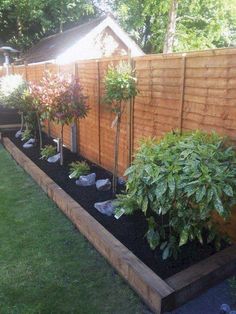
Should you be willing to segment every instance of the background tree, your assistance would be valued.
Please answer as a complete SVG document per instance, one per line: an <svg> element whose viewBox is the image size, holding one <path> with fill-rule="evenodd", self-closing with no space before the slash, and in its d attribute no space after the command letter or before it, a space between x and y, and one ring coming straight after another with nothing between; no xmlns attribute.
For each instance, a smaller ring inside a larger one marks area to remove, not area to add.
<svg viewBox="0 0 236 314"><path fill-rule="evenodd" d="M81 22L86 21L90 18L96 15L98 11L94 5L92 0L50 0L46 1L42 0L23 0L19 1L13 0L0 0L0 37L3 42L14 46L22 50L24 50L42 38L49 35L59 32L60 30L65 29Z"/></svg>
<svg viewBox="0 0 236 314"><path fill-rule="evenodd" d="M122 26L135 38L146 53L152 53L163 52L165 38L168 39L168 18L174 4L176 19L171 20L176 22L176 27L171 32L174 38L172 47L173 51L183 51L221 47L228 47L236 44L236 2L229 0L184 0L178 1L178 9L177 6L177 1L169 0L145 0L141 1L137 0L107 0L107 2L117 16Z"/></svg>

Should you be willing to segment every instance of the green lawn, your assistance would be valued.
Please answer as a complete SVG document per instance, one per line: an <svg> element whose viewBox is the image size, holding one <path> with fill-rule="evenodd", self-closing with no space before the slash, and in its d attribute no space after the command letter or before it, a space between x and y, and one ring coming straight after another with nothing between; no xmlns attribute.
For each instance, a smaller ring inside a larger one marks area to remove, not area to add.
<svg viewBox="0 0 236 314"><path fill-rule="evenodd" d="M71 313L88 314L93 313L100 314L107 313L116 314L143 313L143 306L140 300L97 252L74 227L71 223L47 197L34 181L15 163L4 149L0 145L0 310L0 314L17 313L27 314L40 313Z"/></svg>

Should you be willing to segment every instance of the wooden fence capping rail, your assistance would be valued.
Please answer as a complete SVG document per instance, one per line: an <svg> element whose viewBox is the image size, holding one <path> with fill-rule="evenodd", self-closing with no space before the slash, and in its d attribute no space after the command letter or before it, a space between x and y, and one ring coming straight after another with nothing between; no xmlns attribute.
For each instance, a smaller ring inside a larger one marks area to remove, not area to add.
<svg viewBox="0 0 236 314"><path fill-rule="evenodd" d="M22 152L9 139L5 137L2 140L6 149L19 164L23 167L65 214L76 226L79 230L93 245L110 263L141 297L154 313L159 314L172 309L187 301L218 281L232 274L236 271L236 245L233 245L190 267L165 280L163 280L143 263L99 223L81 206L75 201L46 174L40 169Z"/></svg>

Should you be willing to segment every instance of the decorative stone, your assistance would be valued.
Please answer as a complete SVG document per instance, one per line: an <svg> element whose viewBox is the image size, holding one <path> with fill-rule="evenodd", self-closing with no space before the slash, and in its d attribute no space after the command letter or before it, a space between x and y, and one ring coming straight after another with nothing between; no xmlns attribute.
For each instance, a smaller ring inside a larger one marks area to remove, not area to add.
<svg viewBox="0 0 236 314"><path fill-rule="evenodd" d="M23 144L23 148L32 148L33 146L33 144L27 142Z"/></svg>
<svg viewBox="0 0 236 314"><path fill-rule="evenodd" d="M228 304L222 304L220 310L220 314L229 314L231 310Z"/></svg>
<svg viewBox="0 0 236 314"><path fill-rule="evenodd" d="M118 184L121 185L125 185L126 183L126 179L123 177L118 177Z"/></svg>
<svg viewBox="0 0 236 314"><path fill-rule="evenodd" d="M18 130L15 135L15 138L20 138L22 136L23 132L22 130Z"/></svg>
<svg viewBox="0 0 236 314"><path fill-rule="evenodd" d="M113 200L109 200L102 202L98 202L94 204L94 207L101 213L108 216L112 216L114 214L115 210L115 201Z"/></svg>
<svg viewBox="0 0 236 314"><path fill-rule="evenodd" d="M102 180L97 180L96 183L96 187L98 191L109 191L111 188L111 181L108 179L100 179Z"/></svg>
<svg viewBox="0 0 236 314"><path fill-rule="evenodd" d="M32 138L28 140L27 143L28 144L33 144L37 141L33 138Z"/></svg>
<svg viewBox="0 0 236 314"><path fill-rule="evenodd" d="M35 140L36 139L32 138L30 139L25 143L23 144L23 148L29 148L33 147L34 142L35 144Z"/></svg>
<svg viewBox="0 0 236 314"><path fill-rule="evenodd" d="M80 176L78 180L76 180L76 183L77 185L85 187L94 185L95 183L96 178L96 174L94 173L92 173L84 176Z"/></svg>
<svg viewBox="0 0 236 314"><path fill-rule="evenodd" d="M47 161L50 163L55 163L60 160L60 153L57 154L48 158Z"/></svg>

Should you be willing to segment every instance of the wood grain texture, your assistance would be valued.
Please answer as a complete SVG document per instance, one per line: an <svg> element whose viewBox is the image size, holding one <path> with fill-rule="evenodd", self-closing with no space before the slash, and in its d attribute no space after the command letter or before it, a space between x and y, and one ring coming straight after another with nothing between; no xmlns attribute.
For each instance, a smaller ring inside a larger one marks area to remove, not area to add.
<svg viewBox="0 0 236 314"><path fill-rule="evenodd" d="M123 116L121 127L121 137L119 151L119 175L122 175L127 167L132 155L139 146L140 139L144 137L161 137L167 132L177 129L185 131L200 129L210 132L214 130L222 135L229 136L236 145L236 48L228 48L182 53L151 55L136 57L131 60L135 63L135 72L139 93L132 104L132 110L127 110ZM96 60L76 61L76 71L84 90L84 94L88 96L88 103L91 108L87 118L78 122L78 146L82 155L92 161L111 171L113 167L113 157L114 131L111 126L114 116L107 108L103 101L104 91L104 80L106 72L109 66L118 64L122 59L128 61L128 57L112 57ZM43 64L29 64L25 73L25 66L14 65L14 72L26 76L29 81L40 82L45 69L54 73L58 73L58 65L50 63ZM60 74L75 74L75 63L60 66ZM67 147L71 147L70 128L66 128L64 136ZM52 136L58 137L60 131L58 127L52 125ZM0 75L4 75L4 68L0 66ZM183 68L183 57L186 61ZM132 124L132 128L127 126Z"/></svg>

